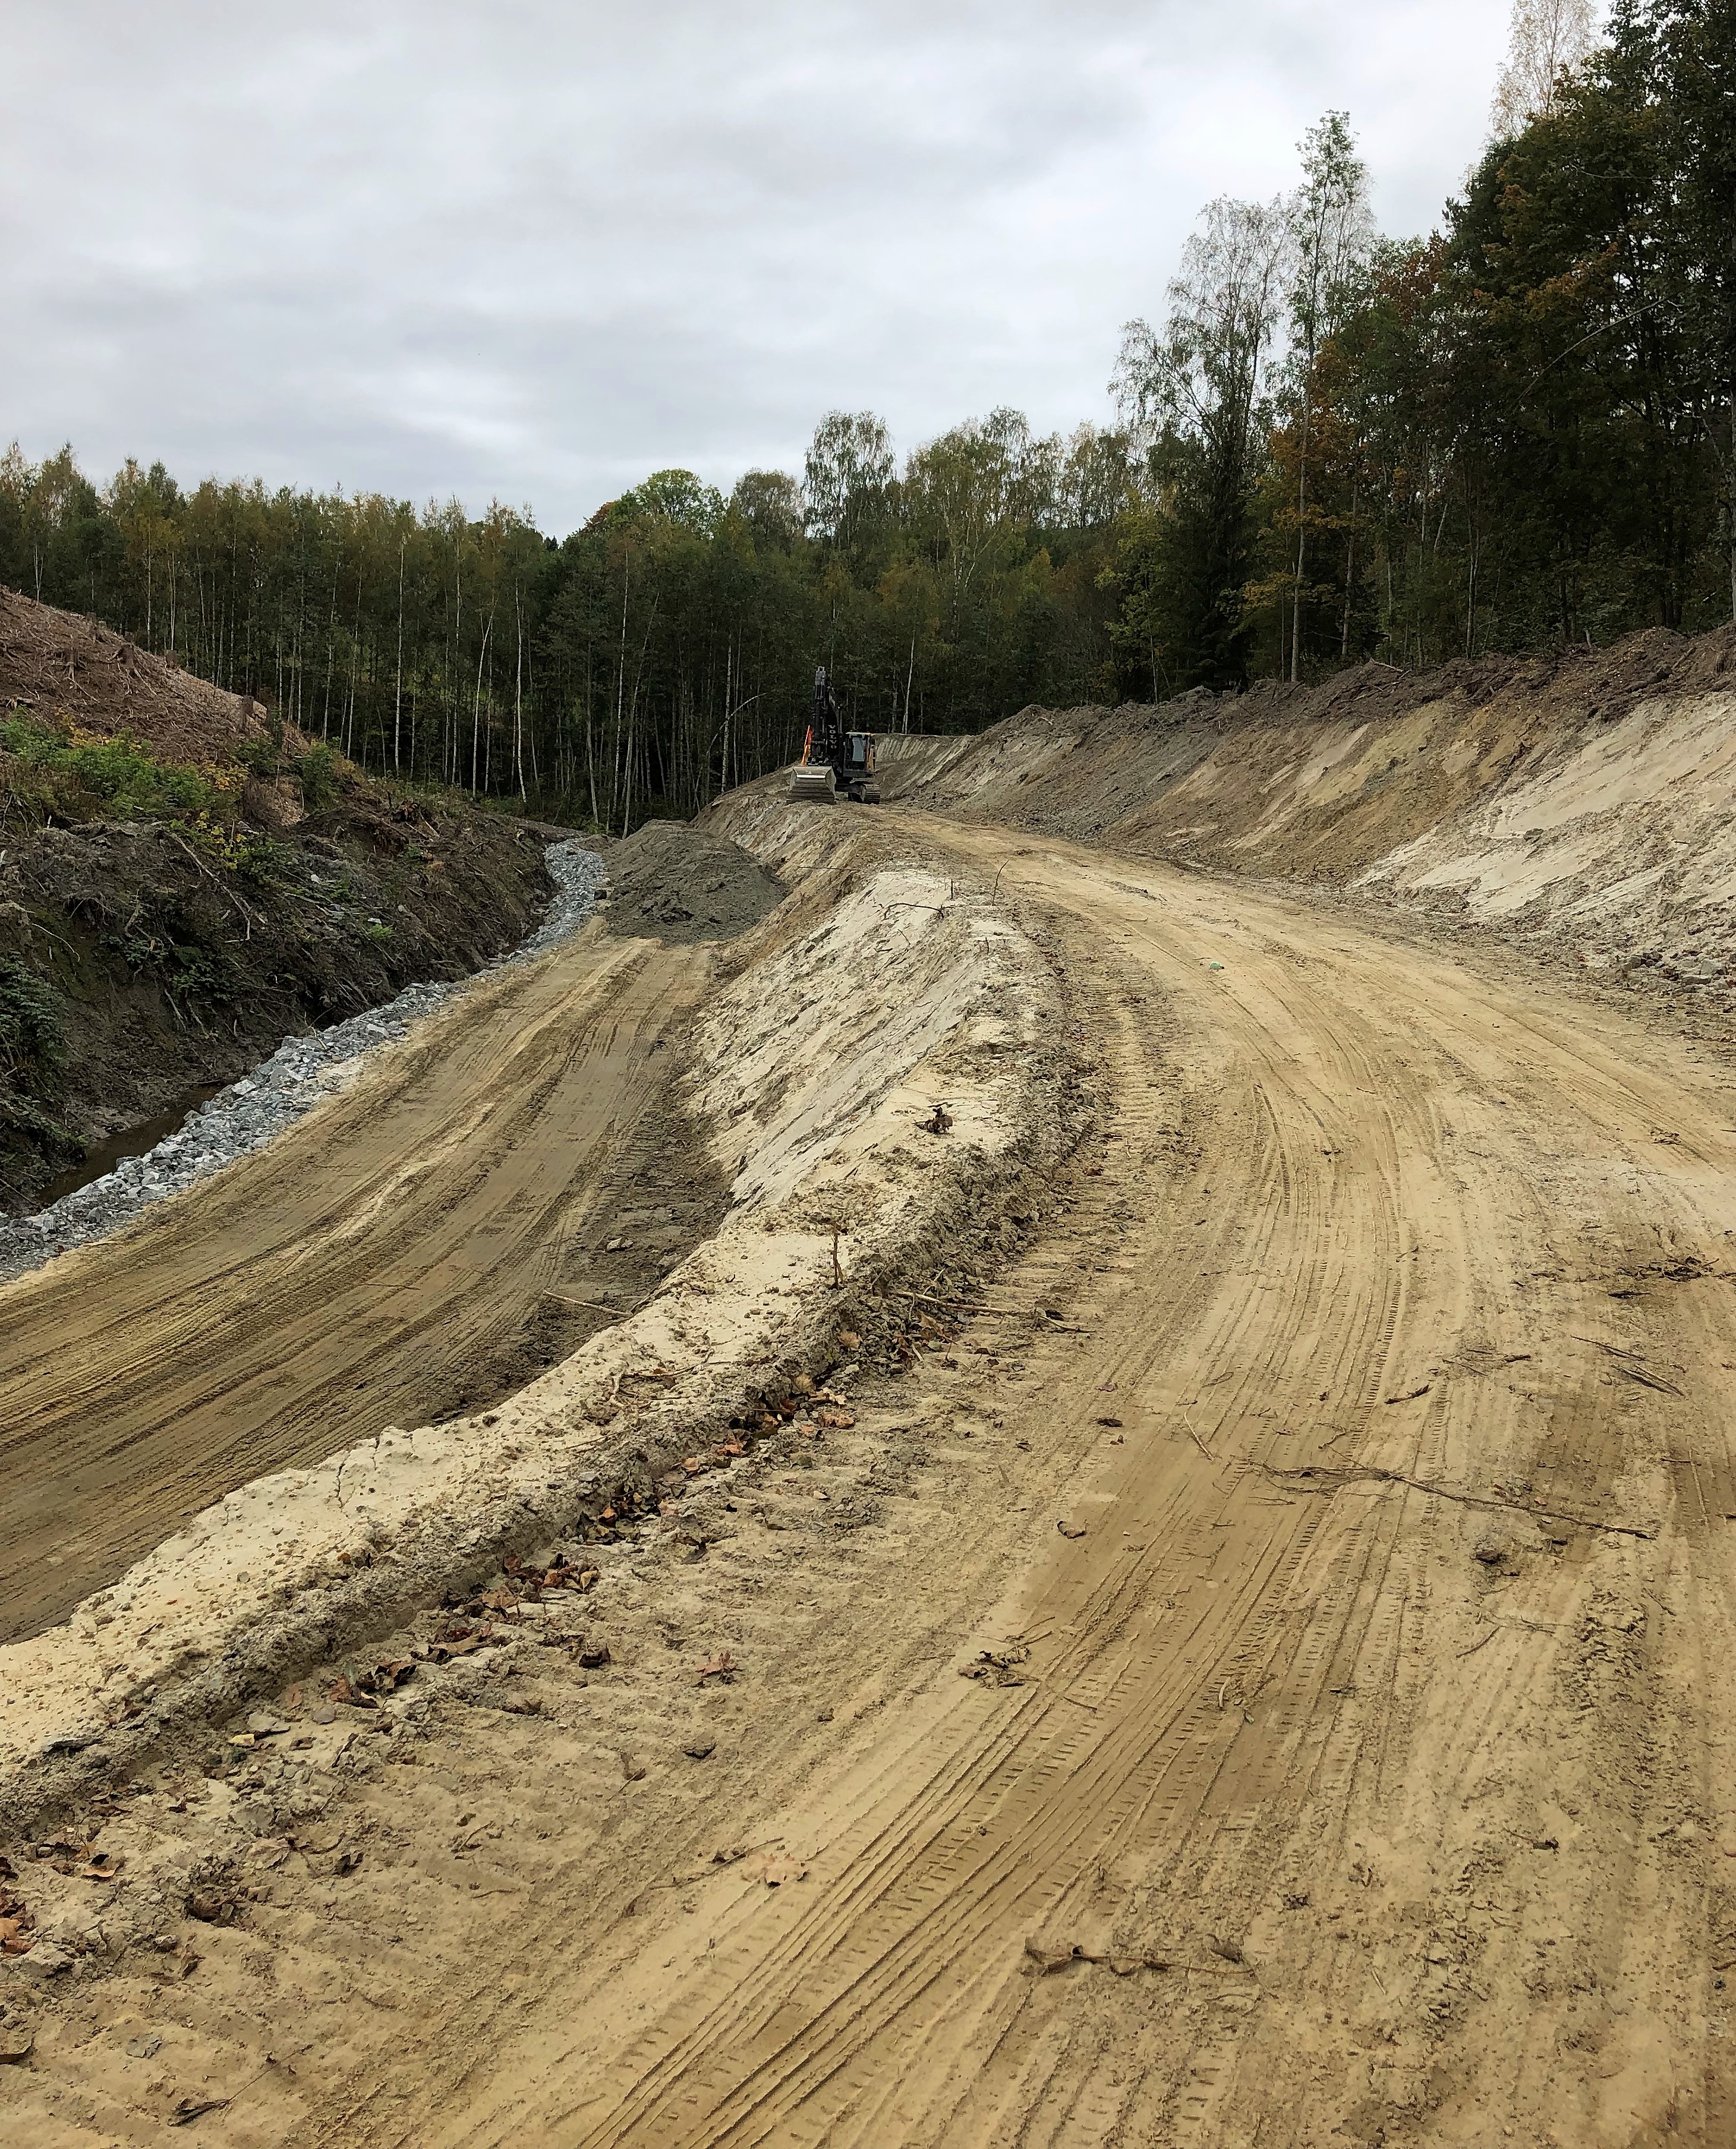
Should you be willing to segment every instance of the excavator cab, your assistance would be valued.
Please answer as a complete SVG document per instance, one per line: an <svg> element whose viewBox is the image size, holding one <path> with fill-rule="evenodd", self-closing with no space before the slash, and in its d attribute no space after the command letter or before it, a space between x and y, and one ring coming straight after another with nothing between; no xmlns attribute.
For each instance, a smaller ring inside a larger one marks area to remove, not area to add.
<svg viewBox="0 0 1736 2149"><path fill-rule="evenodd" d="M812 717L801 762L792 773L788 795L792 800L830 803L841 795L856 803L879 803L882 793L874 780L876 738L873 732L844 730L834 692L824 667L818 668L815 678Z"/></svg>

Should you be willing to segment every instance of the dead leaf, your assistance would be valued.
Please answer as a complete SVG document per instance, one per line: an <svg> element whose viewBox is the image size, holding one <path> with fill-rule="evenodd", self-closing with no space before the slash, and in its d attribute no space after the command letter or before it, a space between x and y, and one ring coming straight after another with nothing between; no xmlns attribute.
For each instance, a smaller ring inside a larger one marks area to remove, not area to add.
<svg viewBox="0 0 1736 2149"><path fill-rule="evenodd" d="M413 1674L416 1666L411 1658L385 1661L360 1674L357 1684L365 1694L378 1694L393 1691Z"/></svg>
<svg viewBox="0 0 1736 2149"><path fill-rule="evenodd" d="M437 1641L430 1645L430 1657L437 1663L445 1663L485 1647L487 1637L475 1633L468 1633L449 1641Z"/></svg>
<svg viewBox="0 0 1736 2149"><path fill-rule="evenodd" d="M78 1869L79 1877L98 1881L111 1881L116 1878L119 1870L125 1861L123 1855L105 1852L94 1853L88 1863Z"/></svg>
<svg viewBox="0 0 1736 2149"><path fill-rule="evenodd" d="M697 1668L697 1676L702 1681L708 1677L717 1676L727 1677L741 1668L729 1651L725 1649L707 1658Z"/></svg>

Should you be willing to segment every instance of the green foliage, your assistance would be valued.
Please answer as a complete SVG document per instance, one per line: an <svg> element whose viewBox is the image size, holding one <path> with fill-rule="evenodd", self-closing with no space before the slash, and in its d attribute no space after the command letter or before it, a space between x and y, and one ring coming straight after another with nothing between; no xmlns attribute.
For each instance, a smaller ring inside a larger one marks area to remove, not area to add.
<svg viewBox="0 0 1736 2149"><path fill-rule="evenodd" d="M82 738L15 712L0 721L0 750L18 759L23 773L16 788L42 810L68 818L88 818L98 810L113 818L137 818L215 811L222 795L209 780L195 769L160 761L147 748L122 733L108 738Z"/></svg>
<svg viewBox="0 0 1736 2149"><path fill-rule="evenodd" d="M1608 42L1557 82L1545 107L1485 152L1436 240L1386 252L1316 355L1307 384L1312 425L1301 628L1305 663L1316 671L1371 650L1395 662L1425 667L1454 655L1612 637L1639 627L1703 627L1736 615L1736 465L1731 420L1736 383L1736 9L1728 0L1623 0ZM1294 423L1275 432L1263 581L1251 592L1271 634L1285 608L1276 557L1296 551L1296 518L1278 542L1301 453Z"/></svg>
<svg viewBox="0 0 1736 2149"><path fill-rule="evenodd" d="M134 929L125 935L104 935L103 944L119 954L133 973L152 974L172 997L219 1003L234 999L239 989L237 976L220 951L189 939L176 939L174 930Z"/></svg>
<svg viewBox="0 0 1736 2149"><path fill-rule="evenodd" d="M39 1088L47 1071L63 1064L67 1057L64 1000L57 989L13 956L0 956L0 1069L26 1090Z"/></svg>
<svg viewBox="0 0 1736 2149"><path fill-rule="evenodd" d="M335 750L328 743L315 744L296 762L294 773L305 807L309 813L320 811L330 804L337 791L337 759Z"/></svg>
<svg viewBox="0 0 1736 2149"><path fill-rule="evenodd" d="M163 471L128 466L99 493L64 455L33 467L16 455L0 461L0 580L103 617L222 686L269 702L272 727L239 757L262 780L294 779L310 812L331 802L347 759L405 787L448 787L616 832L653 813L685 813L799 752L815 665L829 666L853 720L878 729L974 727L1034 700L1074 701L1104 686L1112 598L1099 582L1131 481L1125 438L1084 427L1069 442L1036 440L1018 415L999 411L917 451L899 476L883 423L868 414L833 415L817 431L809 492L786 472L750 472L727 501L687 471L659 471L558 545L508 510L468 519L454 502L417 514L407 503L209 483L184 494Z"/></svg>
<svg viewBox="0 0 1736 2149"><path fill-rule="evenodd" d="M184 833L199 851L214 863L264 888L286 878L297 855L289 848L239 823L216 819L202 811L184 825Z"/></svg>

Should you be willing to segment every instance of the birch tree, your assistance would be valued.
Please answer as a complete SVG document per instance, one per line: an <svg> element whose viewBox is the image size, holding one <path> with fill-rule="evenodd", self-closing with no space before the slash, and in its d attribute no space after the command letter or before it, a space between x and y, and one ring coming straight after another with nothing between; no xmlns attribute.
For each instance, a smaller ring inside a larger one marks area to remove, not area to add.
<svg viewBox="0 0 1736 2149"><path fill-rule="evenodd" d="M1491 113L1492 135L1497 141L1516 137L1532 119L1552 113L1557 108L1563 76L1582 66L1598 41L1593 0L1514 0L1509 29L1508 52L1498 77Z"/></svg>

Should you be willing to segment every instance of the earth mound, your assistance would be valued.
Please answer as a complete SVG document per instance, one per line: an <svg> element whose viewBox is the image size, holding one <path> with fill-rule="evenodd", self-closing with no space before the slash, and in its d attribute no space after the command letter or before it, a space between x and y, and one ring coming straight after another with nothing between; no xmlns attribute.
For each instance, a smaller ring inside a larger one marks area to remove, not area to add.
<svg viewBox="0 0 1736 2149"><path fill-rule="evenodd" d="M573 834L476 808L459 793L427 794L372 778L326 744L277 722L258 701L220 691L88 621L0 589L0 1213L23 1213L145 1122L164 1132L213 1086L232 1081L289 1036L381 1004L407 985L465 976L521 942L551 895L544 848Z"/></svg>
<svg viewBox="0 0 1736 2149"><path fill-rule="evenodd" d="M690 824L655 821L612 848L606 858L610 880L609 924L615 933L680 943L732 938L769 913L784 898L784 885L733 841Z"/></svg>
<svg viewBox="0 0 1736 2149"><path fill-rule="evenodd" d="M260 702L213 686L88 618L41 604L13 590L0 588L0 705L74 724L83 732L108 738L124 732L168 761L189 763L233 759L239 750L267 741L271 731ZM307 744L289 727L291 745Z"/></svg>

